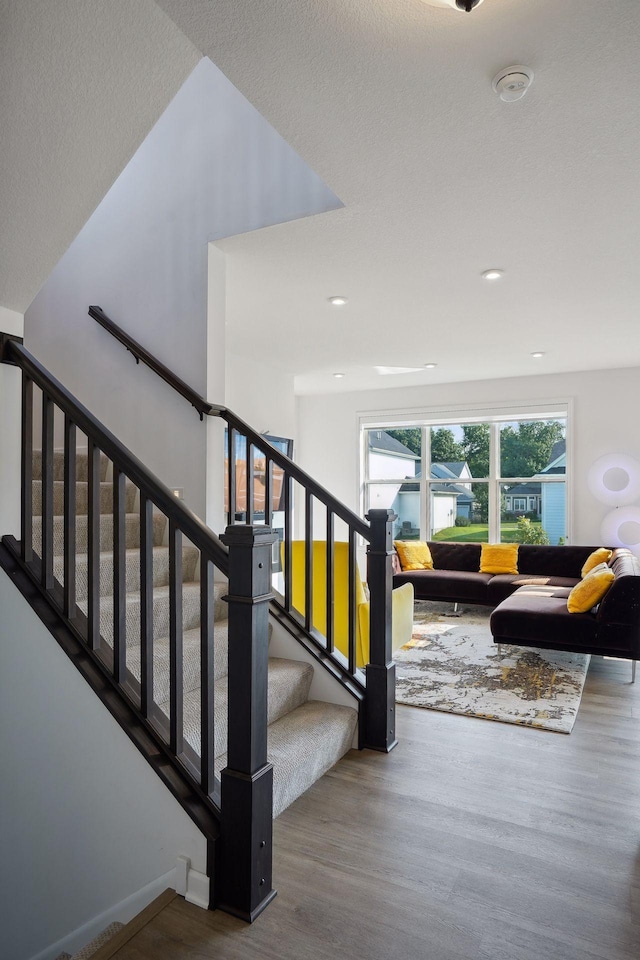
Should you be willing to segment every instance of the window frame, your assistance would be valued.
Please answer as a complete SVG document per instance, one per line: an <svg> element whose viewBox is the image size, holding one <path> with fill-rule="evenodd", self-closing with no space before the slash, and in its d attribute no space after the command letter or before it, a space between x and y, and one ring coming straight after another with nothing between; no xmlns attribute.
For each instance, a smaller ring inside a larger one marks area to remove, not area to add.
<svg viewBox="0 0 640 960"><path fill-rule="evenodd" d="M443 481L430 478L430 447L431 429L453 425L488 423L490 427L490 461L488 478L472 478L473 483L487 483L489 487L488 542L500 542L501 530L501 485L531 482L531 477L501 477L499 473L500 463L500 425L509 422L560 420L565 421L566 474L552 474L540 483L565 483L565 543L572 542L573 520L573 471L572 428L573 414L571 397L542 402L535 402L510 405L450 407L439 410L415 410L358 413L358 422L360 442L359 449L360 470L358 475L359 499L363 513L367 511L369 485L375 484L397 485L406 478L376 479L369 476L367 430L385 430L420 427L422 431L421 477L416 479L420 487L420 539L429 539L431 527L431 505L430 486Z"/></svg>

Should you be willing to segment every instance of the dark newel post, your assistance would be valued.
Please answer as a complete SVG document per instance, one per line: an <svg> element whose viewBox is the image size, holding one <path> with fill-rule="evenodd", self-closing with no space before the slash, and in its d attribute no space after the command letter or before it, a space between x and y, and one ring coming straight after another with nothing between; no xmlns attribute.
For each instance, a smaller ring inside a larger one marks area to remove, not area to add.
<svg viewBox="0 0 640 960"><path fill-rule="evenodd" d="M231 524L221 539L229 548L229 603L228 728L228 764L221 774L222 835L221 840L220 908L247 921L253 921L277 893L272 888L272 814L273 770L267 759L268 602L271 598L271 564L272 546L277 538L270 527Z"/></svg>
<svg viewBox="0 0 640 960"><path fill-rule="evenodd" d="M392 660L392 582L393 524L397 517L391 509L373 509L365 516L371 527L371 541L367 549L368 577L370 592L370 661L366 668L366 690L364 746L388 753L397 743L395 732L395 665Z"/></svg>

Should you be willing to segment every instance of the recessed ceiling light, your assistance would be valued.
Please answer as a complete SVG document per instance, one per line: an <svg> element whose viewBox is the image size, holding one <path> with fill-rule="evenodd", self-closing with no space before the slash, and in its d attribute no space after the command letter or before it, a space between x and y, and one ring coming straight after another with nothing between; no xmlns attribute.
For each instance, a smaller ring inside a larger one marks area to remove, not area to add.
<svg viewBox="0 0 640 960"><path fill-rule="evenodd" d="M346 305L348 301L346 297L340 296L334 296L329 298L328 299L329 303L334 306L342 306Z"/></svg>
<svg viewBox="0 0 640 960"><path fill-rule="evenodd" d="M335 372L337 373L333 373L333 377L337 379L340 379L345 377L345 374L340 372Z"/></svg>
<svg viewBox="0 0 640 960"><path fill-rule="evenodd" d="M429 362L424 364L425 369L433 369L437 367L437 363L431 362Z"/></svg>
<svg viewBox="0 0 640 960"><path fill-rule="evenodd" d="M503 276L504 271L499 269L493 268L487 270L482 273L482 278L486 279L491 281L501 279Z"/></svg>
<svg viewBox="0 0 640 960"><path fill-rule="evenodd" d="M536 351L531 353L532 358L537 358L535 359L542 358L545 354L546 353L540 351Z"/></svg>

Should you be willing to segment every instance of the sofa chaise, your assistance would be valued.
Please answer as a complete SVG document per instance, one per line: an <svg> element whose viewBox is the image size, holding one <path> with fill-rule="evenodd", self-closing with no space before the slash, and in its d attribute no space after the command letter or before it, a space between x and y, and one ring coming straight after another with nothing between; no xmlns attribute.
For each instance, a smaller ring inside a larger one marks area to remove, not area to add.
<svg viewBox="0 0 640 960"><path fill-rule="evenodd" d="M518 574L480 574L481 543L428 542L434 564L434 570L402 570L398 556L394 555L394 587L409 583L413 585L416 599L481 604L495 607L489 620L494 642L603 655L631 660L635 679L635 661L640 658L640 562L628 549L614 549L609 564L615 578L603 600L588 613L568 613L567 600L572 588L580 581L582 566L596 546L565 546L521 545L518 551Z"/></svg>

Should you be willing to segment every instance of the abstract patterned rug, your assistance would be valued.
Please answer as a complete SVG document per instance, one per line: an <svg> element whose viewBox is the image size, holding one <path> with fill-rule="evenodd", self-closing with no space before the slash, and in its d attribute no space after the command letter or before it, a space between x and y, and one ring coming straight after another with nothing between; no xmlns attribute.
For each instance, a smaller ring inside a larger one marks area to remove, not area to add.
<svg viewBox="0 0 640 960"><path fill-rule="evenodd" d="M567 734L571 732L580 703L590 657L586 655L504 645L501 657L490 633L488 608L466 605L460 617L451 616L452 604L417 602L412 640L395 654L397 680L396 701L414 706L534 727Z"/></svg>

